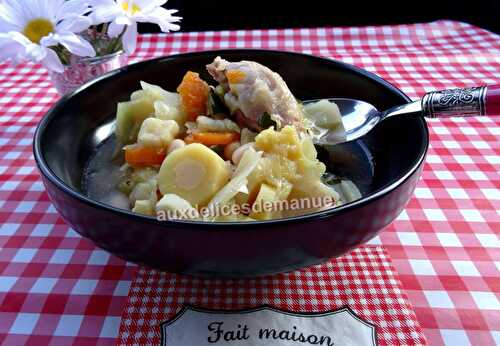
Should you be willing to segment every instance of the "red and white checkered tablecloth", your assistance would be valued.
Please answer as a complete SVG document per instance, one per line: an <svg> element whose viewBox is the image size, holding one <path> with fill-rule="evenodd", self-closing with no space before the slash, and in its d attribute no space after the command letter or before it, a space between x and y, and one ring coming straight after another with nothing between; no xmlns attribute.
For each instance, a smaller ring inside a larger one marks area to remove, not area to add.
<svg viewBox="0 0 500 346"><path fill-rule="evenodd" d="M34 129L42 116L58 98L48 79L47 73L37 65L22 65L14 68L0 63L0 345L53 345L88 344L111 345L115 343L121 314L135 267L100 250L68 227L49 202L35 166L31 146ZM390 255L430 345L500 345L500 242L498 236L500 229L500 118L479 118L436 120L429 121L431 145L421 180L414 196L403 213L370 244L383 246ZM376 27L230 31L141 36L135 60L195 50L248 47L291 50L330 57L363 67L380 75L398 86L413 99L430 90L500 82L500 37L470 25L446 20L426 24Z"/></svg>
<svg viewBox="0 0 500 346"><path fill-rule="evenodd" d="M397 275L386 252L381 246L363 246L341 257L319 265L288 273L243 280L223 280L198 278L161 272L140 267L132 283L128 299L123 313L117 345L122 346L145 345L160 345L160 323L173 319L185 304L212 310L239 310L268 305L281 310L306 313L332 311L348 306L358 316L365 321L375 325L377 345L425 346L427 344L412 307L401 288Z"/></svg>

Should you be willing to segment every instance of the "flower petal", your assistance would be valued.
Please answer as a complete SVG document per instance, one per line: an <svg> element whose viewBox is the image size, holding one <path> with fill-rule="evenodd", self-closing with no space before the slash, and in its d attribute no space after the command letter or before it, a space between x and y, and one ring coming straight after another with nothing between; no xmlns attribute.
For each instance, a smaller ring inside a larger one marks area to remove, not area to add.
<svg viewBox="0 0 500 346"><path fill-rule="evenodd" d="M45 67L50 70L61 73L64 71L64 67L56 53L51 49L47 48L46 49L46 56L40 61L44 67Z"/></svg>
<svg viewBox="0 0 500 346"><path fill-rule="evenodd" d="M127 26L127 28L122 39L122 43L125 50L127 54L131 54L135 51L137 43L137 23L134 22L132 25Z"/></svg>
<svg viewBox="0 0 500 346"><path fill-rule="evenodd" d="M66 48L73 54L84 57L93 57L97 54L94 49L90 43L77 35L73 33L67 32L63 34L54 34L54 39Z"/></svg>
<svg viewBox="0 0 500 346"><path fill-rule="evenodd" d="M94 25L96 25L113 21L116 17L123 14L121 10L114 1L110 1L105 3L105 5L103 0L102 3L97 6L93 7L89 17Z"/></svg>
<svg viewBox="0 0 500 346"><path fill-rule="evenodd" d="M133 22L129 17L125 16L120 16L115 19L115 20L117 24L122 25L131 25Z"/></svg>
<svg viewBox="0 0 500 346"><path fill-rule="evenodd" d="M62 0L52 0L48 1L40 0L30 0L33 2L37 2L39 6L33 8L34 12L40 16L48 19L55 23L59 20L58 15L59 10L63 7L66 1ZM26 6L31 6L30 4Z"/></svg>
<svg viewBox="0 0 500 346"><path fill-rule="evenodd" d="M179 25L173 23L180 21L181 17L171 15L173 10L167 10L163 8L156 8L155 10L147 14L147 16L137 18L133 18L140 22L149 22L153 23L158 24L163 32L174 31L179 30Z"/></svg>
<svg viewBox="0 0 500 346"><path fill-rule="evenodd" d="M39 62L45 58L46 57L48 48L35 44L31 43L30 44L26 46L26 57L35 62Z"/></svg>
<svg viewBox="0 0 500 346"><path fill-rule="evenodd" d="M4 3L0 3L0 22L3 22L2 26L6 26L6 29L10 27L10 29L6 30L1 30L5 32L15 29L16 31L22 30L25 22L27 22L28 18L23 9L20 5L14 2L12 5L10 0L6 0Z"/></svg>
<svg viewBox="0 0 500 346"><path fill-rule="evenodd" d="M16 41L12 39L11 35L6 33L0 33L0 61L10 59L15 62L19 61L24 55L25 49L23 45Z"/></svg>
<svg viewBox="0 0 500 346"><path fill-rule="evenodd" d="M108 32L109 37L113 38L119 36L122 32L124 28L124 25L118 24L117 25L116 21L112 21L114 22L111 22L108 28Z"/></svg>
<svg viewBox="0 0 500 346"><path fill-rule="evenodd" d="M90 8L87 0L70 0L68 1L64 1L63 5L59 7L56 16L57 20L61 20L69 16L80 16L85 14L89 12Z"/></svg>
<svg viewBox="0 0 500 346"><path fill-rule="evenodd" d="M57 46L59 43L57 34L49 33L51 34L49 34L41 39L40 41L40 45L45 46L43 47Z"/></svg>
<svg viewBox="0 0 500 346"><path fill-rule="evenodd" d="M160 7L165 4L168 0L135 0L134 3L139 7L141 12L144 13L150 12L150 11L155 9L156 7Z"/></svg>
<svg viewBox="0 0 500 346"><path fill-rule="evenodd" d="M15 31L13 31L8 33L11 39L26 47L33 44L32 43L27 37L20 33Z"/></svg>
<svg viewBox="0 0 500 346"><path fill-rule="evenodd" d="M89 3L89 4L92 8L103 7L116 6L116 2L113 0L90 0Z"/></svg>
<svg viewBox="0 0 500 346"><path fill-rule="evenodd" d="M56 27L56 32L68 31L70 32L79 33L89 28L89 27L92 23L90 18L86 16L78 16L76 17L69 17L61 21Z"/></svg>
<svg viewBox="0 0 500 346"><path fill-rule="evenodd" d="M0 18L0 33L6 33L10 31L16 31L20 30L18 27L5 20L1 17ZM0 11L1 13L2 9L0 6Z"/></svg>

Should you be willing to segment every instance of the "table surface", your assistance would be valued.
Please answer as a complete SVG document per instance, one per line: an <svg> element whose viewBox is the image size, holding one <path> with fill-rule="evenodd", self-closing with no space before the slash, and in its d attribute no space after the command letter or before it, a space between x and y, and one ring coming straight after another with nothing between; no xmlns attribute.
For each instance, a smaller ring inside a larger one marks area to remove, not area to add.
<svg viewBox="0 0 500 346"><path fill-rule="evenodd" d="M31 147L34 130L41 117L59 97L51 86L46 71L36 65L28 64L15 67L0 64L0 344L10 345L33 344L40 345L82 343L105 345L114 344L124 303L136 267L95 247L91 241L82 238L64 222L50 203L36 168ZM500 118L472 117L429 121L431 144L421 179L413 197L402 214L370 243L380 244L388 251L430 345L500 345L500 240ZM399 87L414 99L433 89L500 83L500 37L470 25L451 21L439 21L426 24L356 28L332 28L235 31L142 35L133 61L182 52L223 48L260 48L289 50L330 57L359 66L376 73Z"/></svg>

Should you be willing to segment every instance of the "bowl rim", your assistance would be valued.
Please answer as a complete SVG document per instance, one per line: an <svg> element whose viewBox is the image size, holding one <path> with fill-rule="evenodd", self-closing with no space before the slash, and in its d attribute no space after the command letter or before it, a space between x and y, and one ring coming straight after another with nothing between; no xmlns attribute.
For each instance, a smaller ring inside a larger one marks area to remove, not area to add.
<svg viewBox="0 0 500 346"><path fill-rule="evenodd" d="M193 52L182 53L159 57L134 63L109 72L86 83L75 90L63 96L48 110L39 123L35 131L33 143L33 151L35 160L41 174L60 190L81 202L95 208L108 212L117 213L121 216L138 220L144 223L166 226L185 227L197 226L201 229L226 228L232 228L236 231L235 225L244 229L250 227L255 229L262 225L271 226L281 226L294 223L308 221L312 219L319 220L329 218L353 208L361 207L388 194L409 179L420 167L423 163L429 146L429 132L424 116L419 117L423 123L424 137L420 146L419 155L412 167L393 182L381 188L362 198L331 209L287 218L258 221L236 222L212 222L192 220L159 220L155 217L138 214L131 211L119 208L94 200L70 187L52 171L44 157L41 144L44 132L47 126L66 102L92 86L102 81L127 71L137 70L146 65L157 63L163 61L178 59L200 55L215 54L221 55L230 53L267 54L283 54L300 56L306 58L330 63L351 71L362 77L375 81L400 96L408 102L412 100L396 86L379 76L362 68L340 61L331 58L290 51L242 48L238 49L205 50Z"/></svg>

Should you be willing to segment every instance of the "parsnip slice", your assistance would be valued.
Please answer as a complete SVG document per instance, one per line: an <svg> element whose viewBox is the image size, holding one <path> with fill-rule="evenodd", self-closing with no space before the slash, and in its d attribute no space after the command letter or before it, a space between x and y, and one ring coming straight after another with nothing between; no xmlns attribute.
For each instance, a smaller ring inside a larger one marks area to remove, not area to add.
<svg viewBox="0 0 500 346"><path fill-rule="evenodd" d="M205 206L210 200L226 183L229 179L229 172L223 159L210 149L202 144L194 143L178 149L167 156L160 169L158 176L158 184L160 191L163 195L170 194L175 194L186 200L194 206Z"/></svg>
<svg viewBox="0 0 500 346"><path fill-rule="evenodd" d="M193 208L191 204L186 200L177 195L173 194L165 194L156 205L156 212L158 213L162 211L166 213L169 218L179 219L183 218L194 219L200 217L197 209Z"/></svg>

